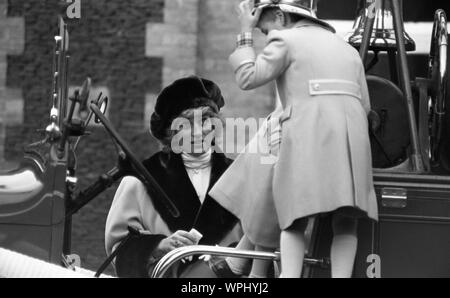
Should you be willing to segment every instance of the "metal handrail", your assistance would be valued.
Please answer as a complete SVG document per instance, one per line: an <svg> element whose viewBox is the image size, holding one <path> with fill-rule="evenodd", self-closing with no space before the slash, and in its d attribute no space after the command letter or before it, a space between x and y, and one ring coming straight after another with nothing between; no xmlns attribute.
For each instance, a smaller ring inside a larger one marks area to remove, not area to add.
<svg viewBox="0 0 450 298"><path fill-rule="evenodd" d="M246 250L242 250L226 247L198 245L200 246L188 246L179 248L172 251L167 254L158 262L153 271L151 277L154 278L162 278L172 265L185 258L196 255L205 255L229 257L244 258L253 259L270 260L274 262L280 261L280 253L278 252L270 253L272 252L262 252ZM305 258L303 263L310 265L329 266L329 260L325 259L319 259Z"/></svg>

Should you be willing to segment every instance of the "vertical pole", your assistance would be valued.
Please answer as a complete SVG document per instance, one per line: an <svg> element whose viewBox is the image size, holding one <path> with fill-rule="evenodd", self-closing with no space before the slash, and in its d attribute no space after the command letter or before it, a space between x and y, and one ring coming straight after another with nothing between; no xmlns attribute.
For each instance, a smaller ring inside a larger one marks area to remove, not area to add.
<svg viewBox="0 0 450 298"><path fill-rule="evenodd" d="M65 116L65 112L63 111L64 105L64 96L63 92L64 88L63 86L65 81L64 77L65 73L65 66L64 68L66 53L66 46L65 44L66 40L64 32L64 21L60 15L59 18L59 35L61 39L59 50L59 55L58 60L59 58L58 69L58 105L57 107L59 111L58 122L58 128L62 129L64 121Z"/></svg>
<svg viewBox="0 0 450 298"><path fill-rule="evenodd" d="M360 55L363 62L364 65L368 54L371 38L373 31L374 26L376 17L377 16L377 12L375 9L375 13L370 12L367 14L367 18L365 21L363 37L360 49ZM374 0L377 1L381 1L379 0ZM374 6L377 7L377 5Z"/></svg>
<svg viewBox="0 0 450 298"><path fill-rule="evenodd" d="M64 227L63 246L63 254L65 255L69 255L71 254L72 234L72 216L68 216L65 220Z"/></svg>
<svg viewBox="0 0 450 298"><path fill-rule="evenodd" d="M400 82L402 86L403 91L406 98L411 138L411 147L412 151L411 156L412 166L414 172L423 172L424 168L422 156L420 150L417 128L412 92L407 58L405 46L403 21L400 0L391 0L392 2L394 25L395 32L398 49L398 56L400 64L401 76Z"/></svg>

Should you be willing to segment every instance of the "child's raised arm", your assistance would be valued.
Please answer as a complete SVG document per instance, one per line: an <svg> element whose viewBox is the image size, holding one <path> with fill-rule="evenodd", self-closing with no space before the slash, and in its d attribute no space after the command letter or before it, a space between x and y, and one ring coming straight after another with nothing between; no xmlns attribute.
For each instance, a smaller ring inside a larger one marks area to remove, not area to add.
<svg viewBox="0 0 450 298"><path fill-rule="evenodd" d="M231 55L229 60L235 72L237 82L241 89L246 90L254 89L267 83L275 79L283 73L290 64L288 46L282 36L281 31L274 30L269 33L267 44L263 51L260 55L256 56L254 48L251 46L238 47L232 55Z"/></svg>

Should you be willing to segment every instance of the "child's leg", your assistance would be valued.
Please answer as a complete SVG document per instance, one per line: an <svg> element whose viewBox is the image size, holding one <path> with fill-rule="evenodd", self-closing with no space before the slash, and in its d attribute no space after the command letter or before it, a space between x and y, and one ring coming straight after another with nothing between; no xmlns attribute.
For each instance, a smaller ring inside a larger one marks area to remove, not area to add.
<svg viewBox="0 0 450 298"><path fill-rule="evenodd" d="M331 256L332 278L351 278L357 249L357 219L343 215L335 214L333 217L332 223L334 236L331 248Z"/></svg>
<svg viewBox="0 0 450 298"><path fill-rule="evenodd" d="M245 269L248 268L250 265L251 260L243 258L228 257L227 256L226 261L231 270L234 274L241 275L246 274L244 273L249 272ZM253 250L255 249L255 245L244 235L236 247L236 249L243 250Z"/></svg>
<svg viewBox="0 0 450 298"><path fill-rule="evenodd" d="M266 260L254 259L253 262L252 268L249 277L252 278L267 278L267 274L269 267L270 266L272 262L270 260ZM260 251L267 252L274 251L274 249L267 248L259 246L255 246L255 251Z"/></svg>
<svg viewBox="0 0 450 298"><path fill-rule="evenodd" d="M306 247L304 234L308 223L308 219L300 219L296 221L286 230L282 231L281 236L280 246L281 256L281 267L282 273L280 277L287 278L297 278L301 277L302 270L305 251Z"/></svg>

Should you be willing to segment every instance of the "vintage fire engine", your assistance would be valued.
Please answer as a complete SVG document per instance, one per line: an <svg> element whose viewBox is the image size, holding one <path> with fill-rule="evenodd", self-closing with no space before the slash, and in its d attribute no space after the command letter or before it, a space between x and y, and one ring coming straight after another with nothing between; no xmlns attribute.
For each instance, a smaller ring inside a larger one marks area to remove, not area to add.
<svg viewBox="0 0 450 298"><path fill-rule="evenodd" d="M367 76L372 105L377 116L370 129L374 167L374 178L378 200L380 219L378 223L361 222L359 226L359 245L354 271L354 277L450 277L450 118L446 110L450 97L447 93L448 38L446 13L442 10L436 10L428 63L428 77L411 79L406 53L415 51L415 44L404 28L401 0L360 0L358 14L353 33L348 36L348 42L358 49L369 73L378 60L379 53L386 53L389 58L390 79L371 75ZM175 217L178 211L103 114L109 99L100 95L96 100L89 102L89 78L82 88L69 97L67 86L67 53L68 38L67 27L60 18L59 33L55 39L54 82L51 97L52 106L45 139L28 147L21 165L15 170L0 174L0 246L59 265L67 264L65 256L70 254L71 216L108 187L125 175L134 175L143 181L152 197L163 202ZM75 151L79 138L85 134L87 125L91 118L102 124L120 148L118 165L85 190L76 194ZM305 277L330 277L329 250L332 235L328 218L320 218L311 222L309 229L309 246L304 273ZM174 250L163 258L155 268L152 277L160 277L175 263L186 257L202 254L267 259L278 262L279 254L235 250L231 248L194 246ZM317 1L311 1L314 7Z"/></svg>

